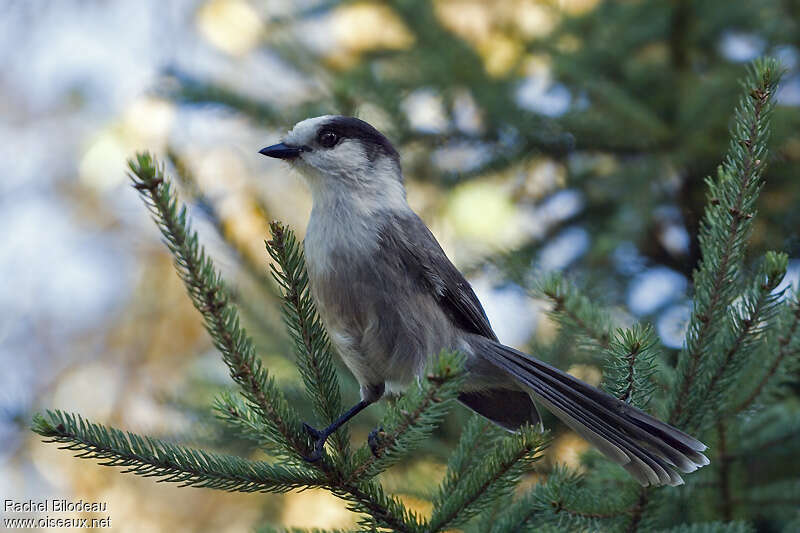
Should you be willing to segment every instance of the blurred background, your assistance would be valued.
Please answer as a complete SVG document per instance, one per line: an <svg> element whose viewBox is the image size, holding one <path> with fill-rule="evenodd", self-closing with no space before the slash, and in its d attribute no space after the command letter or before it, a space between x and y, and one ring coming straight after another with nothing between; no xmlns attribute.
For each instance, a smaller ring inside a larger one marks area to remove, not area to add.
<svg viewBox="0 0 800 533"><path fill-rule="evenodd" d="M213 396L232 385L137 194L128 185L124 162L138 150L151 150L168 163L203 241L228 279L266 363L291 398L305 402L281 320L263 244L269 219L280 219L303 233L311 201L298 175L256 153L301 119L326 113L357 115L383 131L400 150L411 203L475 287L501 340L539 355L595 384L600 380L600 363L562 336L530 289L543 272L561 271L609 309L615 324L651 321L670 354L681 347L691 303L691 273L699 260L696 233L705 200L705 179L721 161L745 63L765 53L778 57L788 71L778 95L771 158L750 248L754 258L768 249L786 250L792 258L787 284L800 277L800 69L800 1L652 0L605 2L598 0L401 0L382 2L246 0L107 1L91 0L4 0L0 25L0 392L0 495L3 499L62 498L108 502L115 530L242 531L266 522L295 526L349 527L356 519L331 495L315 491L279 496L244 495L160 485L77 459L35 439L27 428L33 411L52 407L79 412L94 421L199 446L258 457L258 450L225 434L208 409ZM466 414L461 407L414 461L385 473L384 482L410 505L427 511L417 495L438 481ZM549 418L556 435L549 459L575 465L585 443ZM355 421L353 439L363 439L380 418L380 406ZM347 401L357 397L355 383L343 369Z"/></svg>

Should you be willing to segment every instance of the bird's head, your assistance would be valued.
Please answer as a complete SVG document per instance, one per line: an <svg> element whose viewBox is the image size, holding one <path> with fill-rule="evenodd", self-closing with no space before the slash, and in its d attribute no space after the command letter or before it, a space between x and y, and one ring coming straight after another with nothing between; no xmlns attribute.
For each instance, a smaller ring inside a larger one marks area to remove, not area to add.
<svg viewBox="0 0 800 533"><path fill-rule="evenodd" d="M329 196L334 193L381 195L394 191L393 196L400 190L405 198L398 153L386 137L368 123L354 117L327 115L304 120L296 124L283 139L281 143L263 148L258 152L266 156L282 159L292 164L307 180L314 196Z"/></svg>

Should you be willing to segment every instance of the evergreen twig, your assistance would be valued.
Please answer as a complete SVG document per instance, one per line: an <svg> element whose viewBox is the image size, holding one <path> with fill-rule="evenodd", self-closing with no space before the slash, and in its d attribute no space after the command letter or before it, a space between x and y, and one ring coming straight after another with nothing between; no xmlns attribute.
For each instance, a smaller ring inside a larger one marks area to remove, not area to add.
<svg viewBox="0 0 800 533"><path fill-rule="evenodd" d="M440 488L440 494L450 494L458 489L470 471L478 465L482 458L479 452L481 448L495 444L501 437L501 430L482 417L473 416L464 429L456 449L452 453L448 462L448 468Z"/></svg>
<svg viewBox="0 0 800 533"><path fill-rule="evenodd" d="M541 458L541 453L547 442L546 436L530 426L525 426L516 434L499 442L494 452L477 465L458 483L458 490L452 491L452 479L445 479L434 499L434 509L430 520L429 531L434 532L457 527L487 508L493 502L506 496L513 488L522 474L526 472L534 462Z"/></svg>
<svg viewBox="0 0 800 533"><path fill-rule="evenodd" d="M558 274L550 274L538 284L537 291L554 304L550 313L560 324L573 330L595 348L609 349L611 341L611 328L608 318L608 313L600 308L574 286L568 283Z"/></svg>
<svg viewBox="0 0 800 533"><path fill-rule="evenodd" d="M397 498L386 495L380 484L372 481L366 483L356 484L345 484L341 486L335 486L330 488L333 494L349 502L348 508L352 511L367 514L360 523L373 529L377 527L386 528L396 532L405 533L428 532L426 525L414 512L407 509Z"/></svg>
<svg viewBox="0 0 800 533"><path fill-rule="evenodd" d="M780 309L776 325L771 332L770 341L776 340L779 348L776 354L770 354L772 361L750 392L733 410L734 413L741 413L758 401L772 393L780 381L781 376L790 374L794 367L800 367L800 291ZM774 342L767 342L765 346L774 346Z"/></svg>
<svg viewBox="0 0 800 533"><path fill-rule="evenodd" d="M747 92L741 99L736 110L730 146L723 164L719 167L716 180L708 179L708 204L701 224L699 236L702 259L694 275L695 303L687 334L686 345L678 360L678 385L672 400L670 423L681 425L691 416L705 412L690 392L706 368L703 358L715 340L717 331L714 325L723 322L728 307L735 297L737 285L736 269L741 261L755 211L755 205L762 183L761 179L766 163L769 121L781 72L776 60L766 59L756 61L744 86Z"/></svg>
<svg viewBox="0 0 800 533"><path fill-rule="evenodd" d="M310 399L326 425L336 419L342 411L341 395L328 336L316 312L309 287L303 252L292 231L274 220L270 225L272 239L266 243L267 252L276 263L271 265L272 274L281 289L284 303L283 314L287 329L294 343L298 366ZM347 429L343 427L330 436L330 440L339 457L346 461L349 454L349 437Z"/></svg>
<svg viewBox="0 0 800 533"><path fill-rule="evenodd" d="M556 466L545 481L540 482L509 507L491 529L491 533L514 533L519 531L536 530L533 526L553 525L562 531L591 530L613 530L613 523L608 520L616 519L630 512L630 508L626 507L612 497L607 497L601 505L594 498L587 502L581 490L582 476L576 472L563 466Z"/></svg>
<svg viewBox="0 0 800 533"><path fill-rule="evenodd" d="M738 521L727 522L711 522L692 524L688 525L686 524L672 528L659 530L657 533L752 533L755 531L749 523Z"/></svg>
<svg viewBox="0 0 800 533"><path fill-rule="evenodd" d="M785 254L768 252L763 264L750 289L744 293L740 304L732 306L722 344L725 349L709 382L699 394L703 397L701 403L707 407L706 413L719 412L727 398L729 390L739 376L739 371L744 365L748 356L758 344L768 324L773 324L773 320L779 309L781 293L776 293L775 289L784 277L789 257Z"/></svg>
<svg viewBox="0 0 800 533"><path fill-rule="evenodd" d="M703 387L697 381L711 378L710 363L704 360L703 355L709 352L721 329L716 326L724 322L728 307L735 297L737 285L736 268L741 262L761 184L761 178L766 162L769 120L781 72L776 60L764 59L755 61L743 86L745 91L736 110L730 145L723 165L719 167L716 180L706 179L709 189L707 206L699 234L702 260L694 275L695 303L687 333L686 344L678 359L678 382L671 400L669 423L680 426L686 424L691 417L704 417L708 412L698 401L699 395L691 395L690 390L702 391ZM635 533L641 525L650 500L651 491L643 486L639 493L639 501L633 512L627 529L627 533Z"/></svg>
<svg viewBox="0 0 800 533"><path fill-rule="evenodd" d="M33 430L46 438L46 442L54 442L62 444L61 448L76 451L79 458L99 460L101 465L125 468L123 472L146 477L156 477L163 482L177 483L181 486L192 486L242 492L267 492L280 493L324 484L324 479L305 467L288 465L272 465L262 461L250 461L239 457L214 453L188 448L89 422L79 416L56 411L49 411L44 415L37 415L34 420Z"/></svg>
<svg viewBox="0 0 800 533"><path fill-rule="evenodd" d="M131 179L151 213L175 259L175 266L195 306L203 316L206 328L229 369L232 379L242 387L244 395L271 431L269 435L276 445L272 450L276 454L289 456L302 461L303 451L308 449L308 440L296 415L289 407L284 397L256 355L252 340L240 325L237 310L230 301L222 278L216 271L212 262L198 242L197 234L189 226L185 205L180 209L169 182L150 154L137 154L136 160L129 163Z"/></svg>
<svg viewBox="0 0 800 533"><path fill-rule="evenodd" d="M255 410L249 408L246 402L238 395L225 391L215 398L212 406L217 418L226 423L227 427L236 430L241 437L255 443L264 448L267 453L271 453L274 446L273 440L269 437L271 428L265 424Z"/></svg>
<svg viewBox="0 0 800 533"><path fill-rule="evenodd" d="M609 346L609 354L604 370L604 389L608 392L640 409L645 409L654 390L654 384L651 378L656 369L655 360L657 353L657 339L651 326L642 327L637 325L632 330L619 330Z"/></svg>

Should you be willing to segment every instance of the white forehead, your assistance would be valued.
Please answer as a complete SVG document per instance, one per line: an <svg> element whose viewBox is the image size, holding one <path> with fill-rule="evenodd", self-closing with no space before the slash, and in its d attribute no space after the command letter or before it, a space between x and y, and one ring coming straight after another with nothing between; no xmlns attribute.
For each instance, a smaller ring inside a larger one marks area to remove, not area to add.
<svg viewBox="0 0 800 533"><path fill-rule="evenodd" d="M324 115L318 117L308 118L296 124L291 131L288 132L284 140L287 145L297 146L307 144L315 138L320 125L334 118L334 115Z"/></svg>

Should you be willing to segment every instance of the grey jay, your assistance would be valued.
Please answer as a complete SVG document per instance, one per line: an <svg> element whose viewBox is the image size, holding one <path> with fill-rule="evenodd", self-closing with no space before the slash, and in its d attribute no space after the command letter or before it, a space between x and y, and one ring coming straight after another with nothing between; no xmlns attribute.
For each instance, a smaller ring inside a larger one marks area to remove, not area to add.
<svg viewBox="0 0 800 533"><path fill-rule="evenodd" d="M684 483L678 472L689 473L710 462L701 452L707 447L695 438L594 387L550 365L499 342L480 303L466 279L449 260L431 232L407 203L398 153L386 137L369 124L356 118L330 115L304 120L295 125L282 142L259 150L261 154L287 161L303 175L311 191L313 204L304 244L311 293L333 344L360 385L361 401L322 431L305 426L316 442L311 461L320 458L326 438L352 417L387 393L399 393L421 374L429 356L447 348L465 353L467 378L458 398L464 405L511 432L527 423L538 424L540 419L535 402L545 407L610 459L624 467L642 486Z"/></svg>

